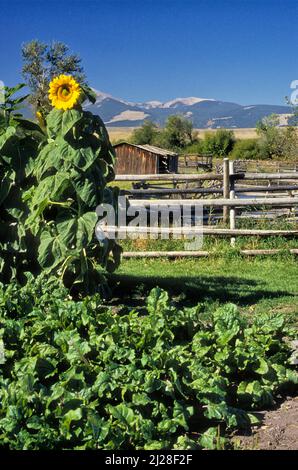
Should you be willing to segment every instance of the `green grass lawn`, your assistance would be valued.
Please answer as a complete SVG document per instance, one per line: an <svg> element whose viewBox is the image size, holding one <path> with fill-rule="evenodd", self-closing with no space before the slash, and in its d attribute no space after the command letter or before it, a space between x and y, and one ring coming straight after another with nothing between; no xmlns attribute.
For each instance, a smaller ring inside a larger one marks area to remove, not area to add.
<svg viewBox="0 0 298 470"><path fill-rule="evenodd" d="M231 256L203 259L180 259L175 260L159 259L129 259L123 260L119 269L110 277L115 286L115 292L120 298L124 295L127 301L133 305L134 297L146 295L153 287L157 285L169 291L175 297L181 298L184 304L194 305L198 302L212 308L223 302L232 302L250 313L272 310L280 311L298 317L298 268L297 257L283 255L266 258L259 258L249 259L238 256Z"/></svg>
<svg viewBox="0 0 298 470"><path fill-rule="evenodd" d="M237 236L235 246L235 250L248 249L275 249L288 250L292 248L298 249L298 244L297 237L288 238L280 236L268 237L246 236ZM182 239L174 240L170 238L167 240L156 240L146 239L130 240L130 239L122 241L120 243L124 251L184 251L187 239ZM202 245L198 249L206 250L217 256L219 255L231 253L231 249L230 240L226 237L204 235ZM280 228L286 230L287 227Z"/></svg>

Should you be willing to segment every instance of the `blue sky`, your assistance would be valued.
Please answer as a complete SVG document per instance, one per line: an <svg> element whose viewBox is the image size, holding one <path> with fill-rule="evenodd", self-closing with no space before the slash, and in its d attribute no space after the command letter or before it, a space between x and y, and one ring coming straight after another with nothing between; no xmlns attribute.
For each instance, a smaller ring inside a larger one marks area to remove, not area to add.
<svg viewBox="0 0 298 470"><path fill-rule="evenodd" d="M45 1L31 0L0 0L0 30L2 34L0 49L2 61L0 79L10 86L20 80L21 59L20 50L22 43L37 38L46 42L54 40L63 41L82 57L85 70L90 84L100 90L128 100L141 101L157 99L163 101L182 96L195 96L220 99L245 104L263 103L284 104L284 95L290 95L290 82L298 78L297 58L298 36L297 20L298 16L298 0L178 0L71 0L49 0Z"/></svg>

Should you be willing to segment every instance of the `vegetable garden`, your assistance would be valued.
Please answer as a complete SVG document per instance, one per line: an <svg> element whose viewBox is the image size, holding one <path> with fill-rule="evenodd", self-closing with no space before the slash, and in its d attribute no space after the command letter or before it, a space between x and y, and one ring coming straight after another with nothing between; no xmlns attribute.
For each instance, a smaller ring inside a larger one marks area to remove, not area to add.
<svg viewBox="0 0 298 470"><path fill-rule="evenodd" d="M97 220L95 207L104 202L113 203L118 193L115 187L107 186L113 179L114 154L104 125L100 118L81 108L85 100L94 100L92 90L78 83L70 76L62 75L53 79L50 85L49 96L53 108L48 114L41 108L38 114L39 124L24 119L17 111L26 97L13 97L22 87L4 88L0 127L0 267L0 449L50 449L232 449L229 437L234 430L248 429L259 421L255 411L275 405L277 397L297 393L298 378L292 344L297 335L297 311L292 315L266 311L250 316L232 303L190 305L186 294L177 298L160 287L155 287L134 306L125 303L124 297L115 303L112 296L123 282L111 274L120 264L121 247L111 240L97 241L94 230Z"/></svg>

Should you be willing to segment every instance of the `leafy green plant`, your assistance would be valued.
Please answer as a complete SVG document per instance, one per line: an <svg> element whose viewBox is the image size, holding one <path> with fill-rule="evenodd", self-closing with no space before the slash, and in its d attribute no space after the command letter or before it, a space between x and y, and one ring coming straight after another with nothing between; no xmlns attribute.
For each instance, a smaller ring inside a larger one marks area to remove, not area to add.
<svg viewBox="0 0 298 470"><path fill-rule="evenodd" d="M294 335L282 315L259 315L251 322L231 304L204 315L200 307L177 309L165 291L155 287L147 299L146 308L130 310L123 306L115 312L113 307L104 306L98 294L76 302L69 298L68 291L57 278L44 275L35 279L30 275L27 284L22 288L12 282L8 287L0 286L0 337L2 341L2 360L0 366L0 445L2 449L179 449L208 448L221 449L229 445L224 435L234 428L247 427L256 422L253 410L273 403L277 394L297 387L297 374L290 362L291 350L284 338Z"/></svg>
<svg viewBox="0 0 298 470"><path fill-rule="evenodd" d="M196 138L195 142L187 146L186 147L184 150L185 154L200 154L204 153L204 140L203 140Z"/></svg>
<svg viewBox="0 0 298 470"><path fill-rule="evenodd" d="M1 132L11 124L13 118L21 118L22 114L18 113L19 110L23 108L24 102L28 99L29 95L24 95L13 99L13 95L23 89L26 85L22 83L14 87L3 86L0 90L0 126Z"/></svg>
<svg viewBox="0 0 298 470"><path fill-rule="evenodd" d="M235 139L233 131L222 129L218 129L215 133L209 132L206 133L204 139L202 143L204 152L213 154L216 157L226 157L232 150L235 143Z"/></svg>
<svg viewBox="0 0 298 470"><path fill-rule="evenodd" d="M229 155L230 158L235 159L258 159L261 157L259 144L257 139L245 139L236 141L234 146L233 149Z"/></svg>
<svg viewBox="0 0 298 470"><path fill-rule="evenodd" d="M29 230L25 228L25 221L29 213L28 205L23 201L23 194L32 184L29 167L37 156L39 146L45 137L39 126L22 118L19 110L28 96L14 97L12 96L25 86L21 84L13 88L4 87L2 91L3 95L0 107L0 224L0 281L9 282L15 275L21 281L24 270L34 270L34 260L36 260L35 247L35 242Z"/></svg>
<svg viewBox="0 0 298 470"><path fill-rule="evenodd" d="M42 268L48 272L60 274L68 287L75 286L87 293L101 288L103 277L95 262L111 269L119 263L120 249L113 241L105 240L100 245L95 236L95 228L97 217L95 210L98 205L108 199L112 202L117 189L105 188L106 184L114 178L113 166L114 162L114 152L109 140L107 132L101 119L89 112L85 111L79 105L72 109L63 110L54 108L46 117L47 140L33 166L31 174L37 182L27 193L25 197L30 207L30 215L27 220L27 226L40 240L38 252L38 260ZM84 89L84 98L95 99L89 89ZM115 262L109 259L109 252L113 253Z"/></svg>

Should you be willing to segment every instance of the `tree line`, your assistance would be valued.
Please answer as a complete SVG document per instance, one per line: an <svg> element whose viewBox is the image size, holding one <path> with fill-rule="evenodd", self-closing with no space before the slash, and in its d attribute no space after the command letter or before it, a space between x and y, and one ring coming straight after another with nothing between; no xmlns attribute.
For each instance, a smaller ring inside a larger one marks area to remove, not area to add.
<svg viewBox="0 0 298 470"><path fill-rule="evenodd" d="M219 129L215 131L206 131L203 138L199 138L198 133L193 127L192 122L183 116L177 115L171 115L166 122L164 128L160 128L150 120L146 120L142 126L134 130L130 139L132 143L142 145L148 144L154 145L181 153L196 154L211 154L215 157L219 158L223 158L228 156L233 159L281 159L298 160L298 135L296 126L288 126L283 128L279 126L279 119L277 115L271 115L258 122L256 128L257 138L253 138L237 140L233 131L226 129Z"/></svg>

